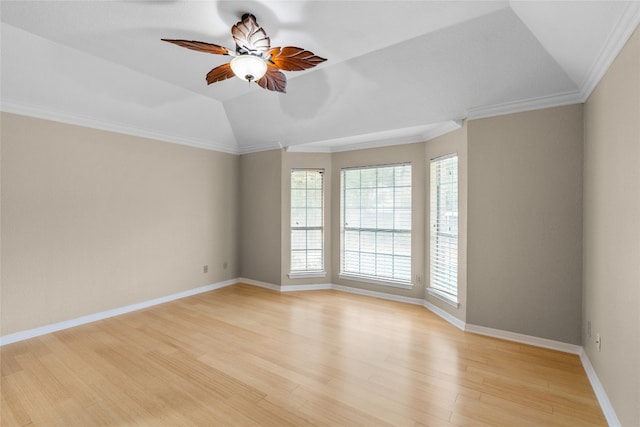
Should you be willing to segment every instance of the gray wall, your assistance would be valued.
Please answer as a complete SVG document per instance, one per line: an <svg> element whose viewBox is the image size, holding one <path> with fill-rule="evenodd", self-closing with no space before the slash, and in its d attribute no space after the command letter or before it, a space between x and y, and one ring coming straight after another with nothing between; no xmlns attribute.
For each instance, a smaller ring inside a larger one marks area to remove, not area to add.
<svg viewBox="0 0 640 427"><path fill-rule="evenodd" d="M340 167L414 161L414 275L425 273L426 161L439 146L466 137L468 146L467 323L577 344L582 343L623 425L640 425L640 78L640 35L637 30L584 106L573 105L468 122L466 133L446 135L425 143L325 155L283 153L279 150L236 156L3 113L1 135L1 303L2 335L119 307L241 276L276 284L286 283L288 249L284 243L288 237L284 177L291 167L331 165L327 254L329 282L419 298L424 295L424 282L408 291L339 280L339 175ZM595 333L602 334L602 351L595 349ZM464 309L455 316L464 319ZM210 273L201 272L206 263Z"/></svg>
<svg viewBox="0 0 640 427"><path fill-rule="evenodd" d="M584 213L584 262L583 321L582 329L583 346L623 426L640 426L640 29L636 31L585 104ZM595 344L596 332L602 335L602 349L598 351ZM591 335L587 334L587 322L591 323Z"/></svg>
<svg viewBox="0 0 640 427"><path fill-rule="evenodd" d="M582 226L582 105L567 106L472 121L468 123L469 156L468 283L467 323L580 345Z"/></svg>
<svg viewBox="0 0 640 427"><path fill-rule="evenodd" d="M264 151L240 156L240 169L241 173L240 184L240 258L241 262L240 271L241 277L279 285L281 276L281 258L282 254L281 243L281 205L281 177L282 163L281 150Z"/></svg>
<svg viewBox="0 0 640 427"><path fill-rule="evenodd" d="M5 335L108 310L235 278L239 275L237 242L238 228L238 156L11 114L3 113L1 133L2 154L1 259L1 334ZM209 265L208 273L203 272L203 265Z"/></svg>

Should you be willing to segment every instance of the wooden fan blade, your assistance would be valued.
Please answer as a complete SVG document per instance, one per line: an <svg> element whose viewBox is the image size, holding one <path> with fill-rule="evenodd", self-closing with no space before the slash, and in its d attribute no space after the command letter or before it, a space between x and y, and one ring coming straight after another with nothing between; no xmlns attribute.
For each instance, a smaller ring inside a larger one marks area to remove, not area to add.
<svg viewBox="0 0 640 427"><path fill-rule="evenodd" d="M171 39L160 39L163 41L171 43L183 47L193 50L207 53L225 55L229 55L230 50L225 47L214 44L196 41L181 40Z"/></svg>
<svg viewBox="0 0 640 427"><path fill-rule="evenodd" d="M286 76L279 70L272 66L268 66L266 74L256 82L259 86L268 90L286 93Z"/></svg>
<svg viewBox="0 0 640 427"><path fill-rule="evenodd" d="M265 30L258 24L254 16L250 14L246 14L241 18L243 19L233 26L231 31L239 53L265 54L270 49L270 39L266 34Z"/></svg>
<svg viewBox="0 0 640 427"><path fill-rule="evenodd" d="M207 84L211 84L217 82L222 81L235 76L231 68L229 63L227 63L214 68L207 74L206 78Z"/></svg>
<svg viewBox="0 0 640 427"><path fill-rule="evenodd" d="M287 71L301 71L315 66L327 60L326 59L318 56L311 52L301 48L288 46L289 47L277 47L269 50L267 55L271 55L270 61L272 62L275 67Z"/></svg>

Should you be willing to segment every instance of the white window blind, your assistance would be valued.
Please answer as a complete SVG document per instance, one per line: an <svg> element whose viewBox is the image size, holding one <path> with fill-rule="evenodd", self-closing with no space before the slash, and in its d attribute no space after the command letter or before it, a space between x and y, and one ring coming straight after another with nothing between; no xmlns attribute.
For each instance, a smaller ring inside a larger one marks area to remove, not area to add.
<svg viewBox="0 0 640 427"><path fill-rule="evenodd" d="M458 156L454 154L431 160L430 168L430 287L446 294L457 300L458 265Z"/></svg>
<svg viewBox="0 0 640 427"><path fill-rule="evenodd" d="M324 262L323 211L323 170L293 169L291 175L291 272L317 272L324 271Z"/></svg>
<svg viewBox="0 0 640 427"><path fill-rule="evenodd" d="M401 164L397 165L361 168L343 169L341 179L341 239L341 274L360 276L388 282L411 283L411 164Z"/></svg>

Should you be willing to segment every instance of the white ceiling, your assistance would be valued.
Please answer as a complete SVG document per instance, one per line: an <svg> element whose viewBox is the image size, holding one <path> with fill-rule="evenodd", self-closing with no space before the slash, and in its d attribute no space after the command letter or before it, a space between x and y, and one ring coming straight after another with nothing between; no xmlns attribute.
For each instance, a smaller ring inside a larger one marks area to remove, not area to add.
<svg viewBox="0 0 640 427"><path fill-rule="evenodd" d="M459 127L460 120L584 101L640 21L640 1L216 1L1 1L0 10L2 24L1 77L2 110L239 154L281 147L299 151L336 151L425 140ZM271 39L272 46L292 45L305 48L329 60L305 72L287 72L287 94L270 92L235 78L207 86L204 75L230 58L192 51L159 41L163 38L193 39L235 48L229 29L246 11L254 14Z"/></svg>

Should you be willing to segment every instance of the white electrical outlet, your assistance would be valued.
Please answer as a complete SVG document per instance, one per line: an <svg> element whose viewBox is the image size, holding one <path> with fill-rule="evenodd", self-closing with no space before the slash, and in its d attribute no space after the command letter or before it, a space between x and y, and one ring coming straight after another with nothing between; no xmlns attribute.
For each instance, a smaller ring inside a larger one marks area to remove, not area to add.
<svg viewBox="0 0 640 427"><path fill-rule="evenodd" d="M598 352L602 351L601 350L601 346L602 342L601 337L599 333L597 333L596 336L596 344Z"/></svg>
<svg viewBox="0 0 640 427"><path fill-rule="evenodd" d="M208 265L204 265L203 268L203 273L208 273Z"/></svg>

